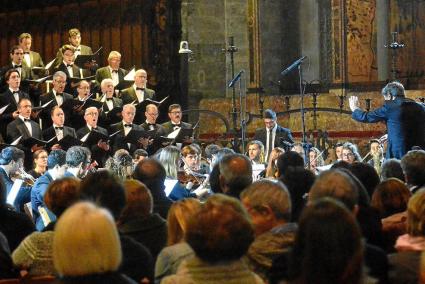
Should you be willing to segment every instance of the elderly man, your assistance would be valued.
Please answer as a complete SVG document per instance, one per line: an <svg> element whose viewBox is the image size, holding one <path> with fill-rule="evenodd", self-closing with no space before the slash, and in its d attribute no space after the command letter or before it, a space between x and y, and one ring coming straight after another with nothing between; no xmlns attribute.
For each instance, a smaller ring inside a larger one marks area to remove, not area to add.
<svg viewBox="0 0 425 284"><path fill-rule="evenodd" d="M123 100L114 96L114 84L112 79L106 78L101 81L101 90L102 96L101 100L103 103L102 108L102 112L99 119L100 120L99 124L105 127L110 127L111 124L118 123L121 119L121 113L120 109L123 105Z"/></svg>
<svg viewBox="0 0 425 284"><path fill-rule="evenodd" d="M95 76L96 84L98 86L100 86L102 81L105 79L111 79L113 83L113 86L116 87L120 82L124 81L124 78L127 73L126 69L120 68L121 58L121 54L117 51L112 51L109 53L108 60L108 66L103 67L98 69Z"/></svg>
<svg viewBox="0 0 425 284"><path fill-rule="evenodd" d="M224 156L220 161L219 164L219 172L220 170L219 181L221 190L224 194L239 198L240 193L248 186L252 183L252 167L251 163L247 157L241 154L232 154Z"/></svg>
<svg viewBox="0 0 425 284"><path fill-rule="evenodd" d="M264 112L263 118L265 126L264 128L257 129L255 133L254 140L258 140L262 142L265 148L264 154L265 154L264 161L268 161L271 151L276 147L280 147L287 148L284 142L289 145L294 143L290 130L281 126L277 124L277 117L275 112L270 109L266 109Z"/></svg>
<svg viewBox="0 0 425 284"><path fill-rule="evenodd" d="M58 106L54 106L51 112L51 119L53 123L53 125L43 131L43 138L47 141L51 140L54 137L56 137L58 141L63 139L64 137L69 136L76 138L77 138L77 136L74 128L70 127L64 125L65 119L65 115L63 110Z"/></svg>
<svg viewBox="0 0 425 284"><path fill-rule="evenodd" d="M124 149L128 151L132 155L134 151L140 148L143 148L142 140L139 144L125 143L124 139L132 130L137 131L141 131L144 129L138 125L133 123L134 118L136 111L135 106L131 104L127 104L123 106L122 117L122 121L115 124L111 125L110 130L111 133L115 133L117 131L122 131L114 137L113 150L114 152L120 149Z"/></svg>
<svg viewBox="0 0 425 284"><path fill-rule="evenodd" d="M101 133L105 136L108 136L108 131L104 128L98 126L98 119L99 113L97 107L90 107L85 110L84 118L86 122L86 125L78 130L76 134L79 139L85 141L90 133L94 130ZM100 140L96 144L92 145L87 145L90 149L92 153L93 159L98 163L99 167L103 167L103 166L110 154L110 147L108 141Z"/></svg>
<svg viewBox="0 0 425 284"><path fill-rule="evenodd" d="M58 71L54 73L52 82L53 86L52 90L45 94L40 97L40 101L42 105L48 103L46 102L52 101L41 113L42 123L43 129L46 129L52 126L52 122L50 118L51 111L55 105L56 106L62 107L66 101L74 99L72 95L65 92L64 93L66 84L67 76L64 72ZM70 114L69 108L64 110L68 118Z"/></svg>
<svg viewBox="0 0 425 284"><path fill-rule="evenodd" d="M251 270L261 276L264 280L268 281L268 273L271 268L274 259L288 250L294 241L297 228L296 223L290 223L291 217L291 201L289 193L284 184L278 181L262 180L254 183L245 189L241 194L241 201L251 217L254 228L256 238L249 248L246 258Z"/></svg>

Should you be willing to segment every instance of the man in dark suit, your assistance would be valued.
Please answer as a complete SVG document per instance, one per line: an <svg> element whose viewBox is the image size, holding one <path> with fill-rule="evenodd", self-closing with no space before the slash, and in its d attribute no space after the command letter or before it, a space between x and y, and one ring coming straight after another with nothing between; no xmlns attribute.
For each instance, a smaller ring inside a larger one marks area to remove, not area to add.
<svg viewBox="0 0 425 284"><path fill-rule="evenodd" d="M39 53L34 51L31 51L32 40L32 36L28 33L23 33L18 38L19 42L19 46L23 49L24 55L23 62L23 66L30 67L28 68L37 67L44 67L44 64L41 57Z"/></svg>
<svg viewBox="0 0 425 284"><path fill-rule="evenodd" d="M157 143L156 142L155 137L164 136L166 132L164 128L161 124L156 124L156 120L159 114L158 109L158 107L154 104L150 104L146 106L146 110L145 113L146 121L140 126L146 131L154 131L154 134L152 138L154 139L152 144L148 145L147 151L149 155L152 155L162 147L163 146Z"/></svg>
<svg viewBox="0 0 425 284"><path fill-rule="evenodd" d="M74 95L76 92L75 88L77 84L72 82L71 78L82 78L81 75L80 70L74 63L75 58L74 56L75 48L71 45L65 45L61 47L60 51L62 54L62 61L54 68L54 72L61 71L66 74L66 81L65 92Z"/></svg>
<svg viewBox="0 0 425 284"><path fill-rule="evenodd" d="M144 69L140 69L135 72L134 83L134 85L122 91L122 95L121 96L124 104L133 103L131 102L136 101L136 103L140 103L146 99L148 98L154 100L155 98L155 91L146 87L147 81L147 73Z"/></svg>
<svg viewBox="0 0 425 284"><path fill-rule="evenodd" d="M167 135L176 130L180 128L185 129L193 128L192 127L192 125L188 123L184 122L181 121L182 117L182 110L180 105L178 104L171 104L169 107L168 111L168 115L170 119L171 120L167 122L162 124L163 127L165 131L164 135Z"/></svg>
<svg viewBox="0 0 425 284"><path fill-rule="evenodd" d="M81 128L76 132L77 136L80 140L87 136L91 131L95 130L103 134L108 136L108 131L104 128L97 126L99 113L97 107L90 107L85 110L84 118L86 122L86 126ZM104 141L100 140L97 144L93 145L86 145L90 147L90 149L92 154L92 158L98 163L99 167L103 167L103 166L110 154L110 147L108 141Z"/></svg>
<svg viewBox="0 0 425 284"><path fill-rule="evenodd" d="M13 121L7 125L7 142L10 143L14 141L21 136L22 136L19 142L20 148L24 150L25 154L25 168L28 169L32 167L32 153L42 148L38 145L34 145L29 148L23 146L22 142L31 137L42 140L42 133L40 127L37 123L30 119L31 115L32 107L31 101L27 98L22 98L18 104L18 110L19 114L17 118Z"/></svg>
<svg viewBox="0 0 425 284"><path fill-rule="evenodd" d="M67 75L61 71L56 71L53 76L53 82L52 80L53 87L51 91L45 94L40 97L40 101L41 105L42 105L52 100L52 102L41 112L42 124L43 129L46 129L52 126L52 122L50 118L51 110L56 106L62 107L66 101L73 99L73 96L65 92L64 93L66 83ZM70 114L70 109L64 109L65 112L68 118ZM69 123L66 124L69 125Z"/></svg>
<svg viewBox="0 0 425 284"><path fill-rule="evenodd" d="M8 87L6 91L0 95L0 107L8 106L0 117L0 131L3 138L6 138L6 128L8 124L18 117L18 112L17 110L19 101L24 98L30 99L29 98L28 94L20 90L20 76L19 72L15 69L9 69L5 74L5 79Z"/></svg>
<svg viewBox="0 0 425 284"><path fill-rule="evenodd" d="M51 119L53 123L53 125L43 131L43 137L45 141L49 141L50 140L54 137L56 137L58 141L62 139L67 136L71 136L72 137L77 138L77 136L74 128L66 126L64 126L65 119L65 115L63 110L58 106L54 106L51 111ZM54 145L56 150L58 145Z"/></svg>
<svg viewBox="0 0 425 284"><path fill-rule="evenodd" d="M111 124L115 124L122 120L121 112L115 112L112 110L123 107L123 102L120 98L114 97L114 84L112 79L106 78L101 81L101 87L102 97L101 101L103 102L102 109L99 119L99 125L109 128Z"/></svg>
<svg viewBox="0 0 425 284"><path fill-rule="evenodd" d="M112 79L113 83L113 86L116 87L120 82L124 81L124 78L127 73L126 69L120 68L121 58L121 54L117 51L111 51L109 54L108 59L108 63L109 65L98 69L96 72L95 78L96 82L96 86L99 88L101 84L104 79Z"/></svg>
<svg viewBox="0 0 425 284"><path fill-rule="evenodd" d="M5 73L9 70L11 69L15 69L19 72L21 81L21 84L24 80L29 79L31 79L31 70L28 66L23 66L23 62L24 54L23 50L20 46L16 45L11 48L10 53L11 62L7 65L3 67L2 68L0 74L1 72L1 91L5 91L7 89L7 85L5 77ZM26 85L21 85L21 89L22 87L27 94L29 90L29 84L24 84Z"/></svg>
<svg viewBox="0 0 425 284"><path fill-rule="evenodd" d="M385 102L383 106L373 111L367 112L362 110L359 106L359 102L357 96L351 96L349 100L349 105L352 112L352 117L355 121L370 123L382 121L386 122L388 135L388 141L386 155L386 159L393 158L401 159L413 146L425 147L425 106L410 100L405 97L404 86L400 83L395 81L387 84L382 90L382 94L384 98Z"/></svg>
<svg viewBox="0 0 425 284"><path fill-rule="evenodd" d="M265 128L261 128L256 130L255 134L253 139L262 142L265 147L265 162L267 162L271 152L273 148L278 147L284 147L284 142L287 142L291 144L294 143L292 135L290 130L279 125L276 123L277 118L276 113L270 109L266 109L264 112L263 119L265 124Z"/></svg>
<svg viewBox="0 0 425 284"><path fill-rule="evenodd" d="M113 152L114 152L120 149L124 149L128 151L132 155L134 151L138 149L147 147L148 141L142 139L138 144L127 143L123 140L128 133L132 130L140 131L144 129L138 125L133 123L134 117L136 112L136 108L131 104L127 104L123 106L122 117L122 121L118 123L111 125L110 129L110 133L114 133L118 131L122 131L116 135L114 139L113 148ZM143 143L145 143L145 147L143 147Z"/></svg>

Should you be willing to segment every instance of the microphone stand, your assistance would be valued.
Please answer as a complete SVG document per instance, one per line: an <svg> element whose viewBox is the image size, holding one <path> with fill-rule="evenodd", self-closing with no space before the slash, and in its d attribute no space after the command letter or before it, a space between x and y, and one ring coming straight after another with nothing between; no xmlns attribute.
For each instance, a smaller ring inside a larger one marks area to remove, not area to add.
<svg viewBox="0 0 425 284"><path fill-rule="evenodd" d="M245 97L242 90L242 78L239 81L239 93L240 113L240 125L241 139L242 153L245 153L245 149L246 131L246 113L247 97L245 93ZM242 73L241 73L241 77L244 74ZM244 96L244 101L243 99Z"/></svg>
<svg viewBox="0 0 425 284"><path fill-rule="evenodd" d="M304 94L305 90L303 87L302 67L300 66L302 65L301 62L298 66L299 82L299 88L301 100L301 104L300 109L301 115L302 135L302 144L305 145L306 145L306 135L305 120L304 101ZM309 165L308 153L306 147L303 146L303 148L307 164Z"/></svg>

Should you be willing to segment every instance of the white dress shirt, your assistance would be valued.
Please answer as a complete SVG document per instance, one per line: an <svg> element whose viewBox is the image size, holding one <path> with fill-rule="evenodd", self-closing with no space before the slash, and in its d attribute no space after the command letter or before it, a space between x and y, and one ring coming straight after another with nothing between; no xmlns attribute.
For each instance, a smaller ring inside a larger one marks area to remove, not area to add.
<svg viewBox="0 0 425 284"><path fill-rule="evenodd" d="M28 53L24 53L24 59L26 63L26 64L28 67L32 67L31 65L31 61L30 54Z"/></svg>
<svg viewBox="0 0 425 284"><path fill-rule="evenodd" d="M139 103L143 101L144 99L144 91L140 90L137 90L137 86L135 85L133 85L133 87L134 89Z"/></svg>
<svg viewBox="0 0 425 284"><path fill-rule="evenodd" d="M53 93L58 106L61 106L63 103L63 95L61 96L57 95L59 96L55 95L58 93L53 89L52 91Z"/></svg>
<svg viewBox="0 0 425 284"><path fill-rule="evenodd" d="M271 137L270 136L270 132L268 128L266 128L266 137L265 154L266 154L265 161L268 161L269 158L268 155L275 146L274 144L276 135L277 124L276 123L272 130ZM271 149L268 149L269 145L269 139L272 139Z"/></svg>
<svg viewBox="0 0 425 284"><path fill-rule="evenodd" d="M113 72L113 70L109 65L108 67L110 71L111 75L111 76L113 83L114 87L118 85L119 81L119 77L118 72Z"/></svg>
<svg viewBox="0 0 425 284"><path fill-rule="evenodd" d="M32 137L32 129L31 122L29 121L25 121L26 117L25 119L22 115L19 115L19 117L24 123L29 132L31 137Z"/></svg>
<svg viewBox="0 0 425 284"><path fill-rule="evenodd" d="M62 127L64 126L59 126L55 124L53 124L53 125L56 135L58 141L62 139L63 139L64 136L63 129L62 130L60 129L56 129L56 127Z"/></svg>
<svg viewBox="0 0 425 284"><path fill-rule="evenodd" d="M18 89L14 90L10 88L9 89L12 93L14 97L16 104L20 103L19 102L19 95L18 93L14 93L14 92L18 92L20 90Z"/></svg>

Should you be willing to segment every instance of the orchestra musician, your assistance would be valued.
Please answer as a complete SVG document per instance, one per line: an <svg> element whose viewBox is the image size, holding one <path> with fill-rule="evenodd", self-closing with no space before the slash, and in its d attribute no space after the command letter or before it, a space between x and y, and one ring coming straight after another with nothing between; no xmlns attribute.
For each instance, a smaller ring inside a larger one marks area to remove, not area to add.
<svg viewBox="0 0 425 284"><path fill-rule="evenodd" d="M47 163L48 153L45 149L41 149L34 152L33 157L34 164L34 168L28 172L35 180L37 179L45 173L47 169Z"/></svg>
<svg viewBox="0 0 425 284"><path fill-rule="evenodd" d="M351 164L354 162L360 162L362 159L359 153L356 145L350 142L345 142L342 147L342 161L344 161L350 164Z"/></svg>
<svg viewBox="0 0 425 284"><path fill-rule="evenodd" d="M309 169L316 175L320 173L320 167L326 166L323 158L322 153L319 149L315 147L311 147L309 151Z"/></svg>

